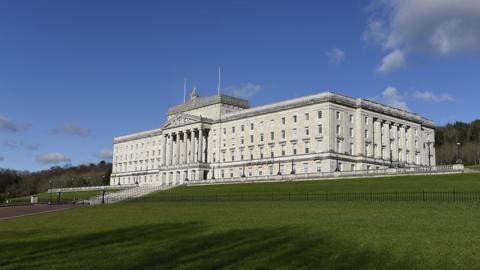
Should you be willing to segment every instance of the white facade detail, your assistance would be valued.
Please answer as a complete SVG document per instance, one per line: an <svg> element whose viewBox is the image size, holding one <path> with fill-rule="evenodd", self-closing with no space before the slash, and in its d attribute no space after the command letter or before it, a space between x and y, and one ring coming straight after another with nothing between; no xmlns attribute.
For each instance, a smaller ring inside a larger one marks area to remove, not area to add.
<svg viewBox="0 0 480 270"><path fill-rule="evenodd" d="M114 143L113 170L110 181L110 185L125 185L129 184L170 186L182 184L186 181L259 176L269 174L294 174L318 172L375 170L393 167L408 168L435 165L434 132L434 122L416 114L363 99L356 99L331 92L326 92L267 105L250 108L249 101L224 95L200 97L195 88L188 102L168 109L167 121L160 128L115 138Z"/></svg>

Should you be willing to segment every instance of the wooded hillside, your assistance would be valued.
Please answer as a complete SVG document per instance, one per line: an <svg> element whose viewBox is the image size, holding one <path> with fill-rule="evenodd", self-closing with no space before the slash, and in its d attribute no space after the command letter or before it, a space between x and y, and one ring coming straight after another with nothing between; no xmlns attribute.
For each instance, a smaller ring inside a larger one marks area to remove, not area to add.
<svg viewBox="0 0 480 270"><path fill-rule="evenodd" d="M457 155L457 142L460 142L459 153L460 157L466 165L480 164L480 120L476 120L470 123L458 122L441 127L438 127L435 132L435 143L437 164L450 164L455 163L458 158Z"/></svg>

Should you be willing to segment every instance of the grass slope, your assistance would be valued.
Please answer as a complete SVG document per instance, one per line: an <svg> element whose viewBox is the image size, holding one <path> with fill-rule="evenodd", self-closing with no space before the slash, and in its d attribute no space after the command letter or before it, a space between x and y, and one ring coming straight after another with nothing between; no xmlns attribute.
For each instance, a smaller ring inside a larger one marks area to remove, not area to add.
<svg viewBox="0 0 480 270"><path fill-rule="evenodd" d="M268 194L272 193L277 194L314 192L383 192L406 191L450 191L454 190L459 191L480 191L480 174L471 173L469 174L441 175L417 176L406 176L358 179L334 180L314 181L292 182L268 183L234 184L230 184L203 186L185 186L162 192L155 193L149 196L191 195L237 194Z"/></svg>
<svg viewBox="0 0 480 270"><path fill-rule="evenodd" d="M472 203L447 203L397 202L387 203L355 202L278 202L168 202L164 203L134 202L103 206L78 208L72 211L53 213L10 220L0 221L0 269L357 269L473 269L480 264L480 206ZM229 192L250 191L267 192L269 186L276 192L284 192L293 188L304 190L327 188L364 190L388 188L399 181L406 189L410 184L422 189L435 188L435 180L419 176L414 178L385 179L389 183L382 183L380 179L362 180L355 184L350 180L294 183L230 185L180 188L169 192ZM453 185L459 188L479 190L476 175L449 175L437 179L439 185L449 189Z"/></svg>

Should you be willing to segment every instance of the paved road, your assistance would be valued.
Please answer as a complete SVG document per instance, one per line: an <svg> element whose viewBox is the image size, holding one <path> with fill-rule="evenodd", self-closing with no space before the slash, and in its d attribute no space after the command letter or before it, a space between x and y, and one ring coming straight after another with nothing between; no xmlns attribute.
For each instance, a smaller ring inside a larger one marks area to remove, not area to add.
<svg viewBox="0 0 480 270"><path fill-rule="evenodd" d="M0 220L8 219L13 218L32 215L51 212L66 210L79 206L69 205L54 205L36 204L38 205L15 206L4 207L0 207Z"/></svg>

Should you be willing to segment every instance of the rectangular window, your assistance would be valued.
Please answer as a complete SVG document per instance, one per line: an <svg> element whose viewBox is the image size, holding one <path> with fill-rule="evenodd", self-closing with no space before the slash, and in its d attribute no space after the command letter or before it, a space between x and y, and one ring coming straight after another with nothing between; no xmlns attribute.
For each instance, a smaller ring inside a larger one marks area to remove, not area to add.
<svg viewBox="0 0 480 270"><path fill-rule="evenodd" d="M364 120L365 120L365 124L368 125L369 124L368 117L365 117Z"/></svg>
<svg viewBox="0 0 480 270"><path fill-rule="evenodd" d="M293 155L296 155L297 153L296 144L293 144Z"/></svg>
<svg viewBox="0 0 480 270"><path fill-rule="evenodd" d="M232 127L232 133L235 133L235 127Z"/></svg>
<svg viewBox="0 0 480 270"><path fill-rule="evenodd" d="M322 135L323 131L323 129L322 125L318 125L317 128L317 133L319 136Z"/></svg>
<svg viewBox="0 0 480 270"><path fill-rule="evenodd" d="M305 154L308 154L309 152L309 143L305 142Z"/></svg>
<svg viewBox="0 0 480 270"><path fill-rule="evenodd" d="M309 136L309 127L305 127L305 136Z"/></svg>
<svg viewBox="0 0 480 270"><path fill-rule="evenodd" d="M309 121L309 113L305 113L305 121Z"/></svg>
<svg viewBox="0 0 480 270"><path fill-rule="evenodd" d="M260 141L263 142L264 140L264 135L262 132L260 135Z"/></svg>
<svg viewBox="0 0 480 270"><path fill-rule="evenodd" d="M354 119L352 114L350 114L349 118L351 123L353 123L354 120L352 119Z"/></svg>
<svg viewBox="0 0 480 270"><path fill-rule="evenodd" d="M241 125L241 130L243 133L244 129L244 125Z"/></svg>
<svg viewBox="0 0 480 270"><path fill-rule="evenodd" d="M297 117L295 114L293 117L293 122L296 123L297 121Z"/></svg>
<svg viewBox="0 0 480 270"><path fill-rule="evenodd" d="M285 130L283 130L282 129L281 134L282 139L285 139Z"/></svg>
<svg viewBox="0 0 480 270"><path fill-rule="evenodd" d="M250 135L250 142L253 143L254 141L254 135Z"/></svg>
<svg viewBox="0 0 480 270"><path fill-rule="evenodd" d="M349 154L352 155L353 155L354 144L352 143L350 143Z"/></svg>
<svg viewBox="0 0 480 270"><path fill-rule="evenodd" d="M284 145L281 145L281 152L282 156L285 156L285 149Z"/></svg>
<svg viewBox="0 0 480 270"><path fill-rule="evenodd" d="M285 124L285 117L283 117L281 121L282 121L282 124Z"/></svg>
<svg viewBox="0 0 480 270"><path fill-rule="evenodd" d="M274 158L274 150L272 146L270 152L270 157L273 158Z"/></svg>
<svg viewBox="0 0 480 270"><path fill-rule="evenodd" d="M340 125L337 125L336 127L336 131L337 135L341 135L341 129Z"/></svg>
<svg viewBox="0 0 480 270"><path fill-rule="evenodd" d="M250 153L250 159L253 160L253 153Z"/></svg>
<svg viewBox="0 0 480 270"><path fill-rule="evenodd" d="M338 110L336 113L336 119L339 120L340 120L341 116L341 114Z"/></svg>
<svg viewBox="0 0 480 270"><path fill-rule="evenodd" d="M369 138L369 130L365 130L365 139Z"/></svg>
<svg viewBox="0 0 480 270"><path fill-rule="evenodd" d="M254 124L252 122L250 125L251 130L254 130Z"/></svg>
<svg viewBox="0 0 480 270"><path fill-rule="evenodd" d="M223 129L223 134L226 135L226 128Z"/></svg>
<svg viewBox="0 0 480 270"><path fill-rule="evenodd" d="M273 166L269 166L269 175L273 175Z"/></svg>
<svg viewBox="0 0 480 270"><path fill-rule="evenodd" d="M317 173L321 173L322 172L321 167L321 163L319 162L317 163L316 164L316 171Z"/></svg>
<svg viewBox="0 0 480 270"><path fill-rule="evenodd" d="M318 111L317 114L318 119L321 119L322 117L322 111Z"/></svg>
<svg viewBox="0 0 480 270"><path fill-rule="evenodd" d="M354 129L352 128L349 129L349 134L352 139L354 135Z"/></svg>
<svg viewBox="0 0 480 270"><path fill-rule="evenodd" d="M240 140L241 141L241 145L245 144L244 143L244 138L242 136Z"/></svg>
<svg viewBox="0 0 480 270"><path fill-rule="evenodd" d="M295 138L297 137L297 130L298 129L294 128L292 130L292 137Z"/></svg>
<svg viewBox="0 0 480 270"><path fill-rule="evenodd" d="M308 163L303 163L303 167L304 173L308 173Z"/></svg>
<svg viewBox="0 0 480 270"><path fill-rule="evenodd" d="M270 135L272 141L273 139L274 141L274 132L272 132L270 133L271 137Z"/></svg>

